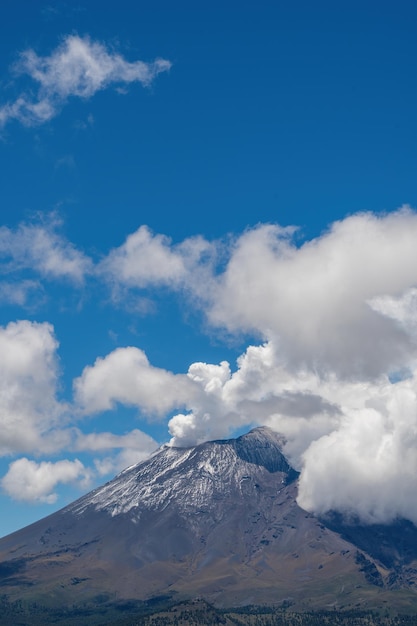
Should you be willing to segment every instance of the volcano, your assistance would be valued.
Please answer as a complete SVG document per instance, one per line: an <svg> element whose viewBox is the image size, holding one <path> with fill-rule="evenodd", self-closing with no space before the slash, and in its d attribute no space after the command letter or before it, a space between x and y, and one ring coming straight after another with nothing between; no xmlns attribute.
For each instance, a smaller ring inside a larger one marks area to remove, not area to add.
<svg viewBox="0 0 417 626"><path fill-rule="evenodd" d="M99 602L114 603L147 601L160 596L181 600L200 597L219 607L251 605L293 606L297 610L344 608L380 608L389 605L417 613L417 529L409 522L399 521L390 526L366 526L345 522L340 515L333 514L322 520L299 507L296 500L298 475L284 455L284 439L264 426L235 439L208 442L189 448L162 447L146 460L123 471L111 481L57 512L0 540L0 591L8 601L33 602L46 607L95 606Z"/></svg>

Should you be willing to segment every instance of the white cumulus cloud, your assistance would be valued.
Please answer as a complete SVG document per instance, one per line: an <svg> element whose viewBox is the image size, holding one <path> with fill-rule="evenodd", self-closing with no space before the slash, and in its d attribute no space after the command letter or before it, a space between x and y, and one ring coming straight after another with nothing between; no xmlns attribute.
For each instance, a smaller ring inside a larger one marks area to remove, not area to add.
<svg viewBox="0 0 417 626"><path fill-rule="evenodd" d="M400 298L417 284L417 214L407 206L388 214L359 213L334 223L319 237L297 244L296 229L262 224L248 230L235 240L209 242L200 237L191 238L174 245L167 236L152 233L145 225L128 237L123 245L112 250L99 266L98 274L108 280L119 297L126 298L126 290L148 290L162 286L186 295L191 306L201 309L212 327L235 334L246 333L262 340L273 340L280 352L282 363L295 371L304 368L324 375L334 373L345 378L371 378L403 368L405 363L417 357L417 344L403 320L388 313L390 299ZM408 308L412 310L414 305L409 294Z"/></svg>
<svg viewBox="0 0 417 626"><path fill-rule="evenodd" d="M397 296L417 283L417 213L406 208L396 212L381 216L367 213L354 215L335 223L324 234L297 247L288 231L272 225L262 225L242 235L236 243L225 271L219 276L213 299L207 303L209 322L232 332L254 333L265 339L276 337L284 362L295 369L303 367L322 372L336 372L341 376L372 377L399 367L416 354L416 346L402 327L387 317L379 314L367 302L381 296Z"/></svg>
<svg viewBox="0 0 417 626"><path fill-rule="evenodd" d="M417 391L416 378L397 383L382 385L373 392L379 396L373 406L369 399L359 409L346 406L338 428L312 442L304 453L298 500L301 506L317 513L325 513L331 510L337 510L348 516L357 516L365 523L391 522L398 517L410 519L417 525L417 504L415 498L417 483Z"/></svg>
<svg viewBox="0 0 417 626"><path fill-rule="evenodd" d="M169 422L169 428L172 435L171 445L182 446L192 445L208 439L226 437L235 428L254 425L267 424L290 436L292 444L291 453L294 460L298 459L307 446L318 434L329 433L338 421L340 411L338 393L329 385L324 385L316 375L303 371L296 377L282 366L277 350L272 341L259 346L251 346L237 359L237 368L233 373L227 361L217 365L198 363L191 364L187 373L197 388L187 404L189 412L176 414ZM300 432L304 437L300 444Z"/></svg>
<svg viewBox="0 0 417 626"><path fill-rule="evenodd" d="M30 502L42 502L52 504L57 500L57 493L53 491L58 484L63 483L84 482L84 488L88 487L90 480L90 473L77 458L73 461L65 460L58 461L54 463L45 461L37 463L24 457L11 463L8 471L1 481L2 489L15 500Z"/></svg>
<svg viewBox="0 0 417 626"><path fill-rule="evenodd" d="M68 442L68 432L57 428L67 408L56 400L58 376L56 353L58 345L54 335L52 326L46 323L21 321L9 323L6 327L0 327L0 429L1 433L0 444L0 455L22 452L43 452L59 449Z"/></svg>
<svg viewBox="0 0 417 626"><path fill-rule="evenodd" d="M74 381L74 389L75 399L86 413L91 413L110 410L118 403L138 407L149 415L157 414L161 415L165 414L175 407L183 405L187 400L192 392L192 382L184 375L176 375L161 368L153 367L149 362L144 352L136 347L117 348L106 357L97 359L93 366L87 366L80 377Z"/></svg>
<svg viewBox="0 0 417 626"><path fill-rule="evenodd" d="M114 282L126 286L143 288L149 285L162 284L176 284L185 276L185 266L182 256L171 248L171 243L168 237L158 234L154 235L146 226L141 226L136 232L128 236L125 243L118 248L112 250L101 265L101 270Z"/></svg>
<svg viewBox="0 0 417 626"><path fill-rule="evenodd" d="M178 244L173 244L170 238L161 234L156 234L143 224L138 230L127 237L125 242L120 246L111 250L99 265L97 269L97 274L105 279L111 286L114 298L120 300L126 299L126 290L141 290L158 287L166 287L175 291L185 291L190 295L206 298L213 281L213 266L216 256L216 245L209 242L200 236L191 237Z"/></svg>

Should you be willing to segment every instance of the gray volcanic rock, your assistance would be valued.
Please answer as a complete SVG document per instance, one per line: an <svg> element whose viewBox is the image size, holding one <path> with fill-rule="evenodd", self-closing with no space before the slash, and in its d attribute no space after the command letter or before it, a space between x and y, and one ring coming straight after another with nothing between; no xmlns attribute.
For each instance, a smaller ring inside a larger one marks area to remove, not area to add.
<svg viewBox="0 0 417 626"><path fill-rule="evenodd" d="M34 600L49 606L68 606L92 603L104 598L108 601L143 600L163 594L181 598L203 597L220 606L235 606L241 604L293 604L295 608L372 607L395 602L395 593L401 594L401 603L415 605L417 596L413 587L417 579L414 552L409 550L402 560L401 551L390 550L390 563L368 547L367 530L356 529L350 536L346 526L334 518L328 524L303 510L296 503L297 475L283 454L283 438L263 426L237 439L209 442L190 448L162 447L148 459L124 471L111 481L56 513L0 540L0 587L10 599Z"/></svg>

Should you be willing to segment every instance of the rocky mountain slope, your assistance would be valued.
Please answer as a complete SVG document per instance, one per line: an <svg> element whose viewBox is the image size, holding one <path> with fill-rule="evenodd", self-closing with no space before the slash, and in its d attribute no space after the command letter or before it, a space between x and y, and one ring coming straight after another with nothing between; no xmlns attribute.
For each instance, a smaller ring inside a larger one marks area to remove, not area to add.
<svg viewBox="0 0 417 626"><path fill-rule="evenodd" d="M83 606L146 600L161 595L178 599L202 597L218 606L261 605L292 606L294 610L395 607L405 612L417 612L417 528L402 521L391 527L367 527L346 524L336 515L321 521L300 508L296 503L297 475L283 455L281 436L262 426L237 439L209 442L190 448L163 447L147 460L125 470L113 480L52 515L0 540L0 592L12 601L17 599L49 606Z"/></svg>

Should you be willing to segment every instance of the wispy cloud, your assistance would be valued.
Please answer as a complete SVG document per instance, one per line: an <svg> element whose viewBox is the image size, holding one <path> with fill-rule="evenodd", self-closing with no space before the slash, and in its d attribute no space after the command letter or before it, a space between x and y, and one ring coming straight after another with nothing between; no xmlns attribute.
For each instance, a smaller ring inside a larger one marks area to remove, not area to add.
<svg viewBox="0 0 417 626"><path fill-rule="evenodd" d="M80 285L88 273L92 271L92 261L59 233L60 222L52 215L49 220L39 223L22 223L14 230L4 226L0 228L0 271L4 274L8 274L22 270L28 269L45 278L52 279L66 279Z"/></svg>
<svg viewBox="0 0 417 626"><path fill-rule="evenodd" d="M36 309L38 305L42 303L44 296L42 286L38 280L34 280L22 279L24 280L11 282L5 281L0 281L0 303L16 305L29 309Z"/></svg>
<svg viewBox="0 0 417 626"><path fill-rule="evenodd" d="M158 446L157 442L151 437L138 429L135 429L122 435L118 435L108 432L99 432L84 434L79 431L77 437L75 445L75 449L85 451L106 453L106 455L99 458L94 458L94 466L99 475L104 475L117 472L148 457ZM117 453L113 452L118 449Z"/></svg>
<svg viewBox="0 0 417 626"><path fill-rule="evenodd" d="M88 37L71 35L64 38L61 44L48 56L38 56L34 50L29 49L21 53L19 59L14 68L16 75L28 75L36 84L35 90L24 90L14 101L6 103L0 107L0 126L4 126L13 119L27 126L39 125L53 118L72 96L88 100L96 93L113 84L119 86L137 82L148 87L157 75L170 69L171 63L167 60L159 58L150 63L138 60L130 63L119 54L110 50L102 43L93 41Z"/></svg>

